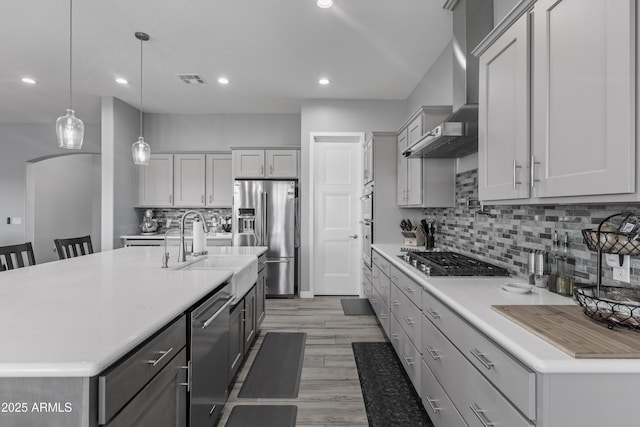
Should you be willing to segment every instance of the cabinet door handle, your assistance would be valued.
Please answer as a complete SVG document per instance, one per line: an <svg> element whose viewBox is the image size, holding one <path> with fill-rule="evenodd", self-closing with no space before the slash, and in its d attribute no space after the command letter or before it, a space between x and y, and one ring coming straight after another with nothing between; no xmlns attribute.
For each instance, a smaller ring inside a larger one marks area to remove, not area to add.
<svg viewBox="0 0 640 427"><path fill-rule="evenodd" d="M203 194L201 197L201 202L204 206L205 201L205 197Z"/></svg>
<svg viewBox="0 0 640 427"><path fill-rule="evenodd" d="M217 407L217 404L214 404L210 410L209 415L213 414L213 413Z"/></svg>
<svg viewBox="0 0 640 427"><path fill-rule="evenodd" d="M409 287L405 287L405 290L408 292L413 294L414 292L414 290L413 289Z"/></svg>
<svg viewBox="0 0 640 427"><path fill-rule="evenodd" d="M440 319L441 317L436 311L432 309L428 309L427 312L433 319Z"/></svg>
<svg viewBox="0 0 640 427"><path fill-rule="evenodd" d="M494 365L494 363L489 360L485 355L478 350L474 348L474 349L470 350L470 352L486 369L490 370Z"/></svg>
<svg viewBox="0 0 640 427"><path fill-rule="evenodd" d="M535 157L533 154L531 157L531 187L533 188L535 184L535 182L540 182L540 180L536 179L535 178L535 165L539 165L541 163L536 161L535 162Z"/></svg>
<svg viewBox="0 0 640 427"><path fill-rule="evenodd" d="M212 195L209 195L209 203L212 203Z"/></svg>
<svg viewBox="0 0 640 427"><path fill-rule="evenodd" d="M393 334L393 332L391 335L393 340L398 341L399 339L397 334Z"/></svg>
<svg viewBox="0 0 640 427"><path fill-rule="evenodd" d="M273 175L273 169L274 171L273 165L270 165L270 174Z"/></svg>
<svg viewBox="0 0 640 427"><path fill-rule="evenodd" d="M173 202L173 200L172 195L169 195L169 203L172 204Z"/></svg>
<svg viewBox="0 0 640 427"><path fill-rule="evenodd" d="M486 411L479 408L474 402L474 404L470 406L470 408L476 417L477 417L484 427L491 427L495 425L495 424L488 419L484 413Z"/></svg>
<svg viewBox="0 0 640 427"><path fill-rule="evenodd" d="M522 182L516 180L516 170L519 168L521 168L521 166L516 164L518 163L516 161L514 158L513 163L513 189L516 189L516 186Z"/></svg>
<svg viewBox="0 0 640 427"><path fill-rule="evenodd" d="M414 364L413 359L405 355L403 355L404 360L405 360L408 365L412 365Z"/></svg>
<svg viewBox="0 0 640 427"><path fill-rule="evenodd" d="M157 353L161 354L160 355L160 357L154 360L148 360L147 363L152 365L153 366L157 366L157 364L161 362L167 355L173 351L173 349L172 347L165 351L158 351Z"/></svg>
<svg viewBox="0 0 640 427"><path fill-rule="evenodd" d="M262 164L260 167L260 175L264 175L264 167Z"/></svg>
<svg viewBox="0 0 640 427"><path fill-rule="evenodd" d="M409 325L413 325L414 323L414 321L409 317L405 317L404 319L407 324Z"/></svg>
<svg viewBox="0 0 640 427"><path fill-rule="evenodd" d="M397 306L399 305L399 302L397 300L393 300L392 303L392 305Z"/></svg>
<svg viewBox="0 0 640 427"><path fill-rule="evenodd" d="M187 366L178 366L177 369L185 369L187 372L186 371L187 381L185 382L177 384L180 386L185 386L187 387L187 391L190 391L190 366L189 368L191 361L190 363L189 361Z"/></svg>
<svg viewBox="0 0 640 427"><path fill-rule="evenodd" d="M426 349L430 356L435 360L439 360L441 357L437 352L436 350L431 348L427 346L425 346Z"/></svg>
<svg viewBox="0 0 640 427"><path fill-rule="evenodd" d="M425 399L433 411L434 413L438 413L442 408L437 407L435 404L437 401L428 396L425 396Z"/></svg>

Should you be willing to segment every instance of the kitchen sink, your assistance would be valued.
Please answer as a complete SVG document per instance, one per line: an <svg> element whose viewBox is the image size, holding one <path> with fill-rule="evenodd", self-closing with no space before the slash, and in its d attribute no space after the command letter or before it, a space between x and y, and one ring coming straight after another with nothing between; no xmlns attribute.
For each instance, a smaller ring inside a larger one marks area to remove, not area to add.
<svg viewBox="0 0 640 427"><path fill-rule="evenodd" d="M251 288L257 282L258 268L258 263L256 255L209 255L189 262L185 265L176 266L175 269L186 270L228 270L233 272L231 280L231 292L235 300L240 300Z"/></svg>

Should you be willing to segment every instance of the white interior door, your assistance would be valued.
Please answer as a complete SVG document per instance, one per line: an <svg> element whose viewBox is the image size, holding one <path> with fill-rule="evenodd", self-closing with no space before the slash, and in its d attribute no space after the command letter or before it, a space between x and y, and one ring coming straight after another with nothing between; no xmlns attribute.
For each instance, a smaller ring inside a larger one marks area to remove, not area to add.
<svg viewBox="0 0 640 427"><path fill-rule="evenodd" d="M314 149L314 269L314 294L319 295L358 295L360 291L360 260L362 236L360 236L359 221L361 216L359 198L361 183L361 144L352 140L348 142L316 142Z"/></svg>

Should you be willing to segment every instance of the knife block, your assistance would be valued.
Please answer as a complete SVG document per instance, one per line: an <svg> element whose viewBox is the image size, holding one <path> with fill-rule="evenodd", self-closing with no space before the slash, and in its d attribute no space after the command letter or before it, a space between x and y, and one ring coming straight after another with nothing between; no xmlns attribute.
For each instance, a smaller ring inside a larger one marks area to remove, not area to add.
<svg viewBox="0 0 640 427"><path fill-rule="evenodd" d="M412 246L416 247L425 245L425 235L420 227L415 227L410 231L402 231L404 238L404 246Z"/></svg>

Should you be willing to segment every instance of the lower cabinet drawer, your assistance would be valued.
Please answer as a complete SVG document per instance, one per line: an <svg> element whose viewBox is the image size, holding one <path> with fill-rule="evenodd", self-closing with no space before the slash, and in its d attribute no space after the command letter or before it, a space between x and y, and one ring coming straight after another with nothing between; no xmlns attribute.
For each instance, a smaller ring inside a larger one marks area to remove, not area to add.
<svg viewBox="0 0 640 427"><path fill-rule="evenodd" d="M399 358L406 372L418 394L420 394L421 384L421 377L420 373L421 361L421 357L420 353L409 339L407 335L404 331L398 324L398 321L392 314L391 319L392 327L391 336L395 335L398 337L396 351Z"/></svg>
<svg viewBox="0 0 640 427"><path fill-rule="evenodd" d="M392 283L391 286L391 291L390 308L393 314L394 314L409 338L417 349L421 350L421 326L422 312L409 298L406 294L401 291L396 284Z"/></svg>
<svg viewBox="0 0 640 427"><path fill-rule="evenodd" d="M498 346L472 327L442 303L425 291L423 297L423 308L425 315L491 383L495 385L515 406L531 420L536 420L536 384L535 373L509 355Z"/></svg>
<svg viewBox="0 0 640 427"><path fill-rule="evenodd" d="M423 361L421 368L421 399L428 415L435 427L466 427L467 425L427 365Z"/></svg>
<svg viewBox="0 0 640 427"><path fill-rule="evenodd" d="M384 331L387 336L390 336L390 312L388 307L382 298L378 293L376 288L373 288L372 294L373 294L371 301L372 306Z"/></svg>
<svg viewBox="0 0 640 427"><path fill-rule="evenodd" d="M423 321L423 344L424 360L468 425L472 427L502 426L517 427L525 427L533 425L517 411L515 407L487 380L478 371L426 317Z"/></svg>

